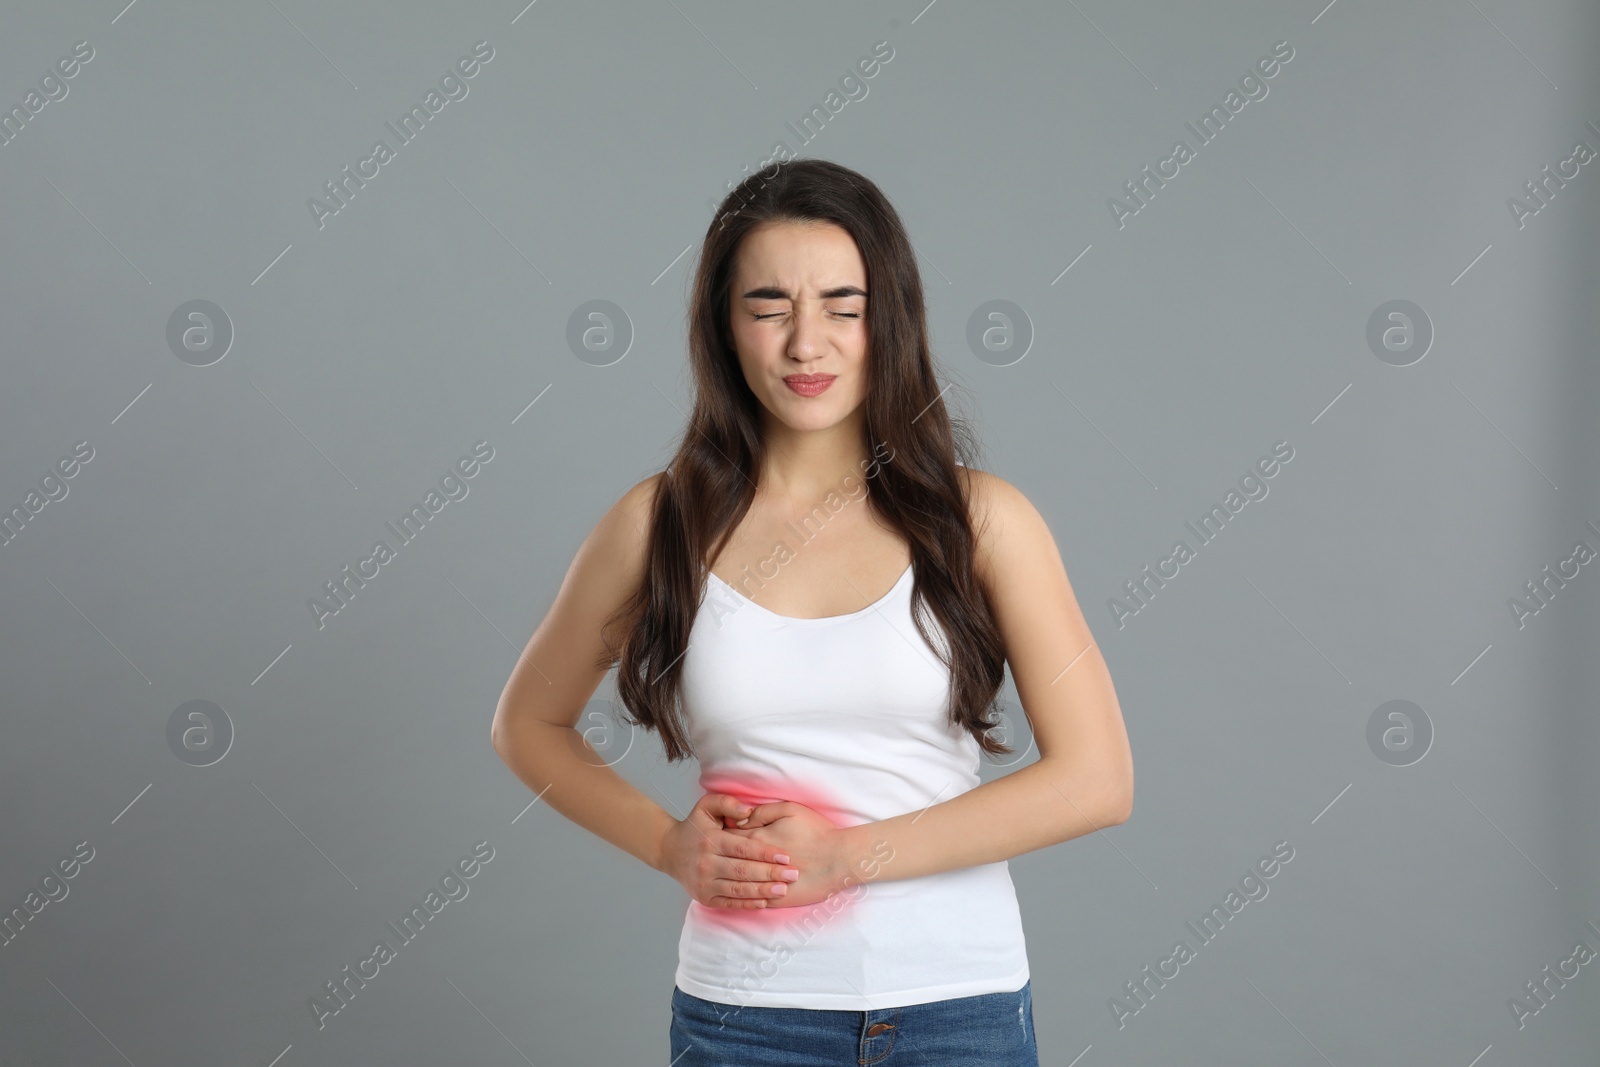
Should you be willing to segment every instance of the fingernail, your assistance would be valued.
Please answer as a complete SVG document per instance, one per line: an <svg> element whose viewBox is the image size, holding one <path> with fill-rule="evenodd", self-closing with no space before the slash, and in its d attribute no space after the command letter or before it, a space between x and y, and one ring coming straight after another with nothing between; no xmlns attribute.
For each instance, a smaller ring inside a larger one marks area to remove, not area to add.
<svg viewBox="0 0 1600 1067"><path fill-rule="evenodd" d="M784 895L786 893L788 888L787 884L781 883L775 883L772 889L773 895L778 896Z"/></svg>
<svg viewBox="0 0 1600 1067"><path fill-rule="evenodd" d="M786 864L790 862L790 858L787 854L777 853L774 858L774 862L781 864Z"/></svg>
<svg viewBox="0 0 1600 1067"><path fill-rule="evenodd" d="M784 880L790 882L797 881L799 877L798 870L790 868L782 871L781 876Z"/></svg>
<svg viewBox="0 0 1600 1067"><path fill-rule="evenodd" d="M748 816L738 820L737 825L744 826L748 821Z"/></svg>

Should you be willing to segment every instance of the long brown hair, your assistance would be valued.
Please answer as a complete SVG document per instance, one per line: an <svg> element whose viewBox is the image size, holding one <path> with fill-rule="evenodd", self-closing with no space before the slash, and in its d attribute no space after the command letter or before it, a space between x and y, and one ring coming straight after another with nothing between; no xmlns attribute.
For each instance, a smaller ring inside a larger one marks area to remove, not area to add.
<svg viewBox="0 0 1600 1067"><path fill-rule="evenodd" d="M1012 750L995 735L1001 724L988 718L1004 676L1004 643L988 597L973 568L976 540L957 468L979 452L968 423L947 412L930 357L922 284L911 245L896 211L872 180L824 159L793 159L751 176L728 194L703 239L688 316L690 361L696 387L694 407L670 465L659 481L651 514L645 579L611 621L629 619L619 650L608 644L602 669L620 662L617 683L624 718L660 734L669 763L694 755L681 711L681 664L712 561L753 502L764 455L761 405L744 378L731 338L730 290L736 253L744 236L763 223L827 221L851 234L866 267L868 304L864 448L879 458L866 499L884 523L909 542L914 572L913 617L918 629L951 673L951 723L968 729L984 751L998 755ZM948 644L929 634L924 616L929 608L950 639Z"/></svg>

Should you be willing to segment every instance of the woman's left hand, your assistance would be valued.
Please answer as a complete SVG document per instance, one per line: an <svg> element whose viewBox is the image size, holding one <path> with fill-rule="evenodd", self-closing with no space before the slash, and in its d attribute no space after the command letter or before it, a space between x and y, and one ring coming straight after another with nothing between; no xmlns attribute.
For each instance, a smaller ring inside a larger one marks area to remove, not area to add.
<svg viewBox="0 0 1600 1067"><path fill-rule="evenodd" d="M812 808L791 800L756 805L746 820L737 823L730 817L724 816L725 828L730 832L777 847L790 857L790 865L800 871L800 877L783 896L768 899L767 908L792 907L816 903L845 888L844 879L849 872L849 862L846 852L846 831Z"/></svg>

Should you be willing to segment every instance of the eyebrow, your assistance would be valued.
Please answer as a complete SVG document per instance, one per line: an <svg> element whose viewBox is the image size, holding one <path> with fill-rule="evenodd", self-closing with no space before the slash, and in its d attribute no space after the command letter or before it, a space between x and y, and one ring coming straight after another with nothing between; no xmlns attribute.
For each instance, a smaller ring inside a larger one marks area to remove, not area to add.
<svg viewBox="0 0 1600 1067"><path fill-rule="evenodd" d="M764 286L749 290L742 295L746 299L771 299L792 300L791 294L781 288L770 286ZM845 285L823 290L819 295L824 299L833 299L858 296L864 297L868 295L865 290L853 285Z"/></svg>

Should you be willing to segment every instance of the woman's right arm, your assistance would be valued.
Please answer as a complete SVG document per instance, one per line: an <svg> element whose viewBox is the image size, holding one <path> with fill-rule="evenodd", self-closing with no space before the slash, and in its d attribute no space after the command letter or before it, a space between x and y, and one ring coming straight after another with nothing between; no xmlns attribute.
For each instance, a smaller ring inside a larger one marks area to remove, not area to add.
<svg viewBox="0 0 1600 1067"><path fill-rule="evenodd" d="M724 830L724 815L737 819L748 807L730 795L706 793L680 822L602 761L574 726L608 669L595 664L605 654L601 628L644 578L649 517L660 474L634 485L605 515L581 545L550 608L515 665L496 707L490 742L512 771L551 807L570 820L680 882L693 898L711 907L764 908L768 899L782 895L788 887L776 848Z"/></svg>

